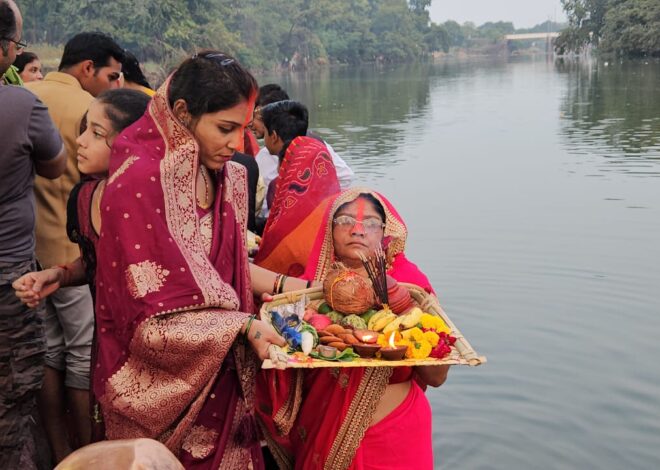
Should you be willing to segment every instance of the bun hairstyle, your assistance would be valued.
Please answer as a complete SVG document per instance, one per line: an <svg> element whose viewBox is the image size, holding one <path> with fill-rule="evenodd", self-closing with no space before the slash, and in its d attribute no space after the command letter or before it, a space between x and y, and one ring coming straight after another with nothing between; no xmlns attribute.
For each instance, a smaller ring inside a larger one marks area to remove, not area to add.
<svg viewBox="0 0 660 470"><path fill-rule="evenodd" d="M97 102L105 105L105 114L110 121L115 132L119 133L139 119L145 112L150 101L150 97L144 93L136 90L128 89L123 89L109 90L100 94L97 98Z"/></svg>
<svg viewBox="0 0 660 470"><path fill-rule="evenodd" d="M204 51L184 61L173 74L169 87L168 100L171 108L178 99L183 99L191 116L195 118L207 113L211 113L231 108L243 100L249 100L255 96L258 88L256 80L238 61L229 55L218 51Z"/></svg>

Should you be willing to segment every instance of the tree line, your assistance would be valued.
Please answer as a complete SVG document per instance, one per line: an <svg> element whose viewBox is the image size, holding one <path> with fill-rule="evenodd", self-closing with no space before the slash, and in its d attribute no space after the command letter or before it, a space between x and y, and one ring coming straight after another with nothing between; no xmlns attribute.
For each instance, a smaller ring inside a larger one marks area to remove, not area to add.
<svg viewBox="0 0 660 470"><path fill-rule="evenodd" d="M633 57L660 56L660 0L561 0L570 24L561 34L556 43L557 49L561 52L579 52L589 46L595 46L601 52Z"/></svg>
<svg viewBox="0 0 660 470"><path fill-rule="evenodd" d="M353 64L365 62L402 62L426 57L440 51L448 52L451 47L469 48L478 44L500 41L503 35L516 32L512 22L490 22L478 27L471 23L460 25L452 20L439 24L431 22L429 14L430 0L164 0L18 0L24 15L24 36L28 42L61 45L79 31L100 31L108 33L142 60L149 60L161 63L176 62L182 53L205 48L221 49L236 56L249 67L267 69L277 66L304 67L314 64L334 63ZM549 25L538 25L545 32Z"/></svg>

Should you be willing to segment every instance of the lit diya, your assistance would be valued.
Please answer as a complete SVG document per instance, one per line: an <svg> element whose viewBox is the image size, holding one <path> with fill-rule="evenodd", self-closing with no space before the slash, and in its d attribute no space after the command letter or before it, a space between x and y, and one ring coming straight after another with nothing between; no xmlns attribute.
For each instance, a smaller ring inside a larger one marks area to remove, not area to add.
<svg viewBox="0 0 660 470"><path fill-rule="evenodd" d="M407 350L407 346L404 345L398 346L394 343L395 332L391 332L388 342L390 346L380 349L380 353L382 358L386 360L395 361L403 359Z"/></svg>
<svg viewBox="0 0 660 470"><path fill-rule="evenodd" d="M381 348L381 346L377 344L378 333L370 330L358 329L353 332L354 336L361 342L352 346L355 352L362 358L372 358Z"/></svg>

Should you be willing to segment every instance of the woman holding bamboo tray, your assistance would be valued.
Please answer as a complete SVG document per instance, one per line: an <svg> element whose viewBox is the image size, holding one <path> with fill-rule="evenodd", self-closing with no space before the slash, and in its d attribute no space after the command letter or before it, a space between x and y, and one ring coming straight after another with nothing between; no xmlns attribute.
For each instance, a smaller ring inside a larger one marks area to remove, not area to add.
<svg viewBox="0 0 660 470"><path fill-rule="evenodd" d="M427 385L438 387L446 380L449 365L425 367L324 368L272 372L278 376L266 387L260 384L258 395L260 416L271 450L281 467L339 469L433 469L433 459L430 405L421 388ZM398 281L417 284L429 293L433 292L428 279L404 254L407 231L404 223L392 205L380 194L366 189L352 188L339 194L326 212L324 224L317 237L306 273L308 279L321 280L325 278L333 261L340 261L347 267L366 275L360 255L371 256L377 247L382 246L387 256L388 274Z"/></svg>
<svg viewBox="0 0 660 470"><path fill-rule="evenodd" d="M113 145L108 182L101 202L102 226L97 248L96 307L98 354L93 387L102 409L107 439L120 439L146 437L161 441L189 468L264 468L253 412L256 362L270 356L274 346L286 343L269 325L253 317L253 296L246 247L247 197L245 168L229 161L241 144L246 123L250 122L257 88L254 78L232 56L209 50L184 61L157 92L143 117L117 137ZM262 278L253 283L269 284Z"/></svg>

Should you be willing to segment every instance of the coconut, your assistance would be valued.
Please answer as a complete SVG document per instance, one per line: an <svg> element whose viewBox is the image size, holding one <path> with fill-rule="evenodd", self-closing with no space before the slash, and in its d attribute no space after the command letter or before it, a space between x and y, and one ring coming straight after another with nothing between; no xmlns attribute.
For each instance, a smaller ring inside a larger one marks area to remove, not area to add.
<svg viewBox="0 0 660 470"><path fill-rule="evenodd" d="M323 287L325 300L334 310L346 315L356 314L360 314L371 308L376 303L375 294L371 282L354 271L348 269L341 265L334 265L328 273L324 281Z"/></svg>

